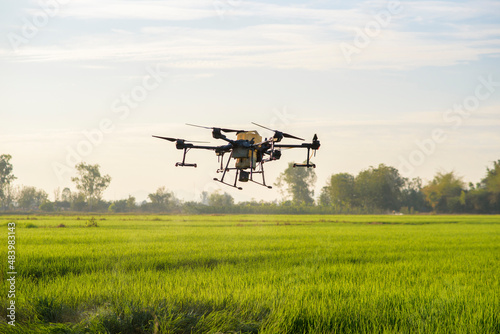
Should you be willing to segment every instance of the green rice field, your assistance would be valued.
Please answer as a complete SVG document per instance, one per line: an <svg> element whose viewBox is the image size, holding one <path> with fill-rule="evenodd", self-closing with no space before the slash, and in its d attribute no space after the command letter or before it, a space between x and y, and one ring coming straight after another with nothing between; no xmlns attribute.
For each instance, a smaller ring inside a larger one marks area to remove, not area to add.
<svg viewBox="0 0 500 334"><path fill-rule="evenodd" d="M500 333L500 216L304 216L229 215L225 216L124 215L68 216L40 216L1 216L1 264L2 286L0 318L0 333L334 333ZM9 222L15 222L15 327L8 324L9 263L7 253Z"/></svg>

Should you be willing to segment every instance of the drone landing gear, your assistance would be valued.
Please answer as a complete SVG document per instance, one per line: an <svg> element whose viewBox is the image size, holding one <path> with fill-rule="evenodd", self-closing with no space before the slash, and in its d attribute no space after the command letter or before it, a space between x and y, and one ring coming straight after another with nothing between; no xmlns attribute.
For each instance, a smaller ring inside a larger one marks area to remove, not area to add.
<svg viewBox="0 0 500 334"><path fill-rule="evenodd" d="M267 187L268 189L272 189L272 186L270 186L266 185L265 181L263 165L264 164L260 163L259 166L260 167L258 171L254 171L253 168L254 170L253 165L250 169L250 177L248 180L257 184ZM262 174L262 183L257 181L253 180L253 174Z"/></svg>
<svg viewBox="0 0 500 334"><path fill-rule="evenodd" d="M316 168L316 165L314 163L310 163L310 157L311 157L309 153L310 153L310 149L308 146L307 151L307 159L305 164L299 164L295 163L294 162L293 167L304 167L311 168L309 167Z"/></svg>
<svg viewBox="0 0 500 334"><path fill-rule="evenodd" d="M242 187L237 186L238 181L241 182L246 182L250 181L255 183L266 187L270 189L273 187L266 185L264 176L264 172L263 167L261 162L259 165L259 170L254 172L254 168L253 163L250 167L250 171L248 172L240 168L230 168L229 164L233 155L231 154L225 166L225 168L221 161L221 168L216 171L219 172L223 172L221 179L215 178L213 180L235 188L242 190ZM234 183L232 184L223 181L226 175L226 173L231 170L236 170L236 174L234 179ZM262 182L255 181L253 178L253 174L262 174Z"/></svg>
<svg viewBox="0 0 500 334"><path fill-rule="evenodd" d="M223 172L222 176L220 180L217 178L213 178L213 180L238 189L238 190L242 190L243 189L242 187L238 187L237 185L239 170L237 170L235 179L234 184L231 184L224 182L224 178L226 174L231 168L229 168L229 164L231 160L232 156L232 151L229 158L227 161L225 168L223 168L223 158L221 161L221 168L216 171L219 172Z"/></svg>
<svg viewBox="0 0 500 334"><path fill-rule="evenodd" d="M298 164L294 163L293 166L294 167L304 167L311 168L309 167L316 168L316 165L314 164Z"/></svg>
<svg viewBox="0 0 500 334"><path fill-rule="evenodd" d="M183 167L197 167L197 164L195 163L187 163L185 162L186 156L188 149L189 148L184 148L183 157L182 162L177 162L175 165L177 168L178 166Z"/></svg>
<svg viewBox="0 0 500 334"><path fill-rule="evenodd" d="M222 180L216 179L218 178L213 178L213 180L229 186L232 187L233 187L239 190L241 190L244 188L236 186L236 180L234 185L224 182L222 178L220 179Z"/></svg>

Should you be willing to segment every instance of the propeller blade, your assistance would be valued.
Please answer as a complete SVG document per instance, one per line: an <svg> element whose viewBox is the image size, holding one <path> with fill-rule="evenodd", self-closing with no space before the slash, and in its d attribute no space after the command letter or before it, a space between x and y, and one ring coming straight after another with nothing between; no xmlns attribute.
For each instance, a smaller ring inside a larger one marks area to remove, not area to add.
<svg viewBox="0 0 500 334"><path fill-rule="evenodd" d="M240 133L241 132L245 132L245 130L238 130L225 128L211 127L204 126L192 124L186 123L186 125L191 126L208 129L219 129L220 131L229 133L232 132Z"/></svg>
<svg viewBox="0 0 500 334"><path fill-rule="evenodd" d="M178 141L194 143L208 143L210 142L202 141L198 141L186 140L178 138L174 138L168 137L157 136L153 135L153 137L162 139L167 140L173 142Z"/></svg>
<svg viewBox="0 0 500 334"><path fill-rule="evenodd" d="M258 124L254 122L250 122L255 125L271 131L275 132L276 130L271 129L262 125Z"/></svg>
<svg viewBox="0 0 500 334"><path fill-rule="evenodd" d="M244 130L240 130L230 129L224 128L220 128L222 132L227 132L229 133L234 132L238 133L243 132L247 132Z"/></svg>
<svg viewBox="0 0 500 334"><path fill-rule="evenodd" d="M298 140L304 141L305 140L299 137L294 136L286 133L282 133L284 137L289 138L297 139Z"/></svg>
<svg viewBox="0 0 500 334"><path fill-rule="evenodd" d="M209 127L198 125L186 123L186 125L196 127L208 129L213 129L213 127Z"/></svg>
<svg viewBox="0 0 500 334"><path fill-rule="evenodd" d="M256 123L252 122L252 124L274 132L280 133L286 138L290 138L304 141L304 139L294 136L290 134L286 133L276 130L274 130Z"/></svg>
<svg viewBox="0 0 500 334"><path fill-rule="evenodd" d="M152 137L153 137L166 140L173 142L174 142L178 140L175 138L165 137L153 135Z"/></svg>

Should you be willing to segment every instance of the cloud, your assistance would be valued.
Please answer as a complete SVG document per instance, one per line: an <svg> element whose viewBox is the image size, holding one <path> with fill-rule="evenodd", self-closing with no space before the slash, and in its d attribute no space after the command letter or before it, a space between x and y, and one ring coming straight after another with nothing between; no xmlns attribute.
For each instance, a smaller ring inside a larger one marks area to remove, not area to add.
<svg viewBox="0 0 500 334"><path fill-rule="evenodd" d="M128 20L118 28L80 35L76 32L69 33L67 39L54 42L28 44L15 53L0 49L0 61L49 62L71 61L83 63L90 61L115 62L168 62L172 67L208 69L235 68L295 68L313 70L324 70L340 68L363 69L411 69L426 66L446 66L475 61L485 55L500 55L498 25L490 22L481 23L480 18L497 15L474 3L432 2L401 2L402 12L392 17L389 23L381 28L380 33L370 38L366 46L358 47L355 40L368 23L375 22L377 13L386 9L388 3L377 1L362 2L349 9L318 8L311 5L283 5L244 1L222 1L231 17L231 21L207 28L197 21L208 18L218 20L217 1L110 1L103 3L96 0L76 0L60 10L59 18L65 19L106 20L113 19ZM346 44L355 47L357 51L348 62L341 46ZM480 2L496 8L500 5L490 2ZM179 21L194 21L188 25ZM107 64L90 64L94 66L106 66ZM133 24L129 20L141 20Z"/></svg>

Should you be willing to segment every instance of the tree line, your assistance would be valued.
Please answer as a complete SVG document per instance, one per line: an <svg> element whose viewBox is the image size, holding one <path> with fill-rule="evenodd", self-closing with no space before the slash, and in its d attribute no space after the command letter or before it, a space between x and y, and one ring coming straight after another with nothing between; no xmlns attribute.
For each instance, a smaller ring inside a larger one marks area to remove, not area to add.
<svg viewBox="0 0 500 334"><path fill-rule="evenodd" d="M148 200L138 203L134 197L113 201L103 200L103 193L112 181L110 176L101 174L99 165L93 165L82 162L75 166L77 176L72 178L76 191L68 188L54 190L54 201L50 201L48 193L43 190L30 186L16 186L12 183L16 178L13 173L10 154L2 154L0 158L0 204L3 211L31 212L35 211L52 212L70 211L123 213L128 212L174 213L221 213L334 214L403 213L407 214L431 212L438 213L476 213L487 214L500 213L500 160L493 162L493 166L486 169L485 177L479 182L466 184L455 172L437 173L431 181L424 185L420 178L403 178L396 168L382 164L364 170L355 175L344 173L332 174L316 199L313 189L317 178L314 169L294 168L292 163L281 173L275 185L280 189L284 199L270 202L252 200L245 202L235 203L234 198L227 193L215 192L211 193L203 192L199 201L180 201L173 193L163 186L148 195Z"/></svg>

